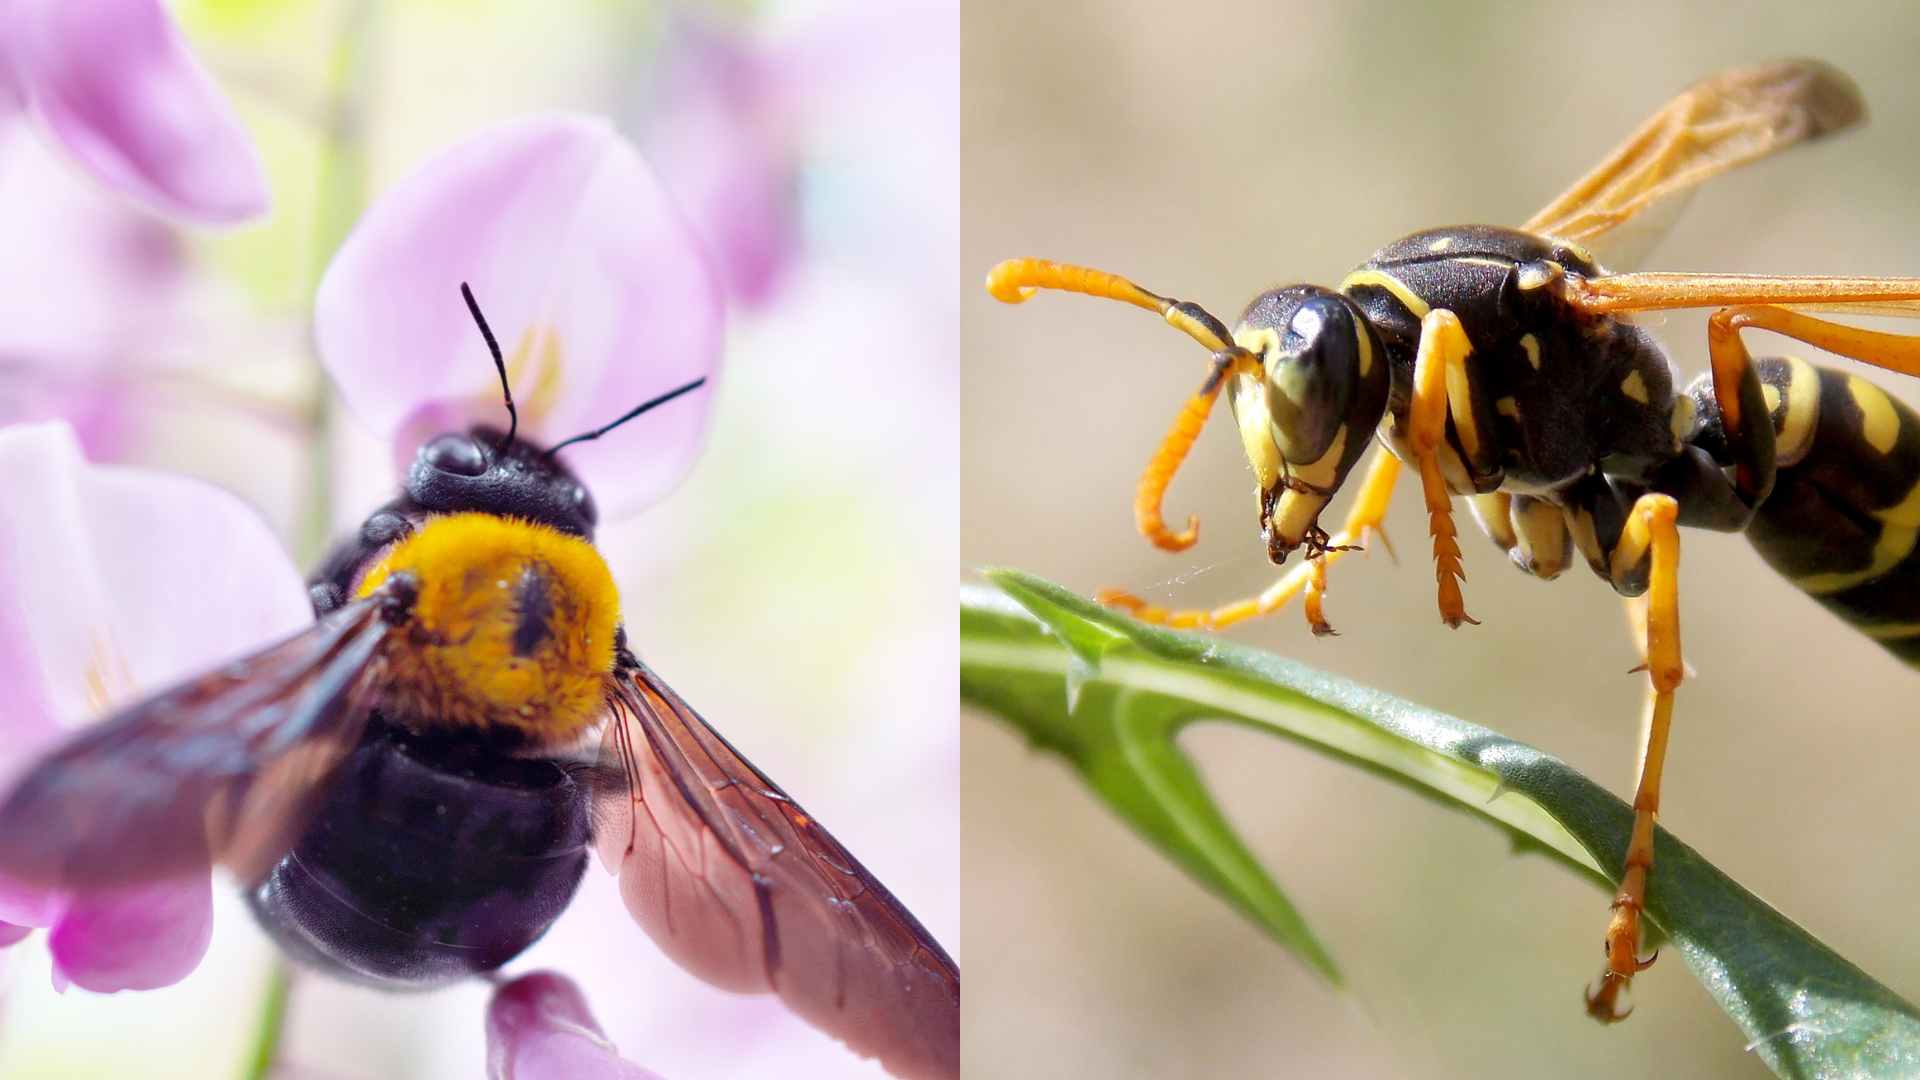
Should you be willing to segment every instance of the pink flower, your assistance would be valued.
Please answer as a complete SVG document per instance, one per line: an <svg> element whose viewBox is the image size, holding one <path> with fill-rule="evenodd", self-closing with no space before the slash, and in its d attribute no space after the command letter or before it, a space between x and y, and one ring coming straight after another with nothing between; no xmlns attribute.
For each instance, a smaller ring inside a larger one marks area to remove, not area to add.
<svg viewBox="0 0 1920 1080"><path fill-rule="evenodd" d="M390 440L397 465L411 461L423 438L478 422L505 427L499 379L458 289L469 282L505 353L523 439L549 444L603 426L631 407L717 369L722 345L723 300L718 280L692 232L634 149L602 120L561 114L500 125L446 151L386 193L362 219L330 265L316 296L315 331L323 360L348 404L362 421ZM567 462L596 498L603 519L624 515L657 500L679 481L698 454L711 390L708 386L611 438L569 447Z"/></svg>
<svg viewBox="0 0 1920 1080"><path fill-rule="evenodd" d="M0 424L60 418L72 423L90 457L96 460L120 459L140 437L147 411L137 407L136 381L209 351L190 344L208 333L196 323L207 316L207 305L186 300L196 288L177 235L164 223L127 205L125 200L76 181L53 152L18 128L0 125L0 234L9 238L0 256Z"/></svg>
<svg viewBox="0 0 1920 1080"><path fill-rule="evenodd" d="M268 197L262 169L247 135L157 0L0 0L0 108L23 109L98 181L159 212L203 224L232 224L265 213Z"/></svg>
<svg viewBox="0 0 1920 1080"><path fill-rule="evenodd" d="M644 147L720 267L731 297L748 309L763 309L775 301L802 258L852 240L895 258L881 271L890 277L919 268L898 263L899 253L917 248L907 232L935 224L914 217L922 195L941 207L957 204L957 141L931 134L957 126L957 12L947 0L911 0L887 5L831 3L784 26L743 29L708 15L676 8L660 56L662 75L641 108ZM945 289L945 280L923 287Z"/></svg>
<svg viewBox="0 0 1920 1080"><path fill-rule="evenodd" d="M646 141L649 157L659 163L665 182L686 209L720 268L730 295L748 307L768 302L799 250L799 139L791 128L792 115L775 94L781 83L777 67L784 54L760 40L724 29L697 16L684 13L676 17Z"/></svg>
<svg viewBox="0 0 1920 1080"><path fill-rule="evenodd" d="M0 682L11 696L0 771L14 773L66 728L295 629L312 618L301 578L265 523L236 497L198 481L146 469L87 464L71 429L61 422L0 428L0 484L9 494L0 504ZM21 927L49 928L55 981L99 992L167 986L191 972L205 952L211 929L210 879L203 876L82 898L0 882L0 941L18 941Z"/></svg>
<svg viewBox="0 0 1920 1080"><path fill-rule="evenodd" d="M487 1080L659 1080L658 1075L620 1058L577 987L564 976L551 972L537 972L519 977L497 988L487 1011Z"/></svg>

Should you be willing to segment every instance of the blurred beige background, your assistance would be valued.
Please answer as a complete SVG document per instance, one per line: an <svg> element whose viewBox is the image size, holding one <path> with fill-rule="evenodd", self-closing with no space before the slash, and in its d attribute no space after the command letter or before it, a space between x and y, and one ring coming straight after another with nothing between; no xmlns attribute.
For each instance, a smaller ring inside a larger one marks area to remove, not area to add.
<svg viewBox="0 0 1920 1080"><path fill-rule="evenodd" d="M1249 475L1229 431L1209 429L1166 501L1170 522L1201 513L1202 543L1180 557L1160 554L1134 535L1129 504L1137 472L1204 368L1201 350L1140 311L1052 293L1016 310L991 301L975 283L999 258L1029 254L1096 265L1233 318L1260 288L1301 279L1330 285L1377 247L1424 226L1523 220L1681 86L1724 66L1795 53L1827 58L1858 78L1874 116L1866 129L1714 182L1649 262L1660 269L1920 275L1920 83L1913 78L1920 13L1889 6L1783 3L1671 13L1665 5L1525 9L1519 5L1015 3L968 0L963 11L963 565L1011 564L1087 590L1122 583L1175 606L1212 605L1270 581L1253 525ZM1226 730L1196 730L1187 741L1232 817L1343 964L1353 990L1340 996L1134 838L1062 768L983 713L963 712L967 1072L986 1076L1516 1076L1763 1075L1762 1066L1675 956L1637 981L1634 1019L1606 1030L1583 1017L1578 994L1598 970L1607 898L1553 864L1511 856L1495 830L1291 746ZM1770 572L1739 536L1688 534L1682 570L1685 649L1699 676L1683 689L1668 770L1664 822L1727 871L1910 999L1920 992L1920 943L1908 929L1920 873L1912 763L1920 758L1919 679ZM1334 570L1328 614L1344 636L1314 641L1295 609L1234 635L1542 745L1623 794L1629 789L1643 682L1612 591L1579 567L1552 584L1523 577L1475 530L1465 537L1468 609L1486 625L1450 633L1437 622L1417 492L1404 482L1388 523L1402 560L1352 559ZM1703 316L1683 314L1658 327L1687 380L1704 368ZM1920 386L1879 379L1913 402Z"/></svg>

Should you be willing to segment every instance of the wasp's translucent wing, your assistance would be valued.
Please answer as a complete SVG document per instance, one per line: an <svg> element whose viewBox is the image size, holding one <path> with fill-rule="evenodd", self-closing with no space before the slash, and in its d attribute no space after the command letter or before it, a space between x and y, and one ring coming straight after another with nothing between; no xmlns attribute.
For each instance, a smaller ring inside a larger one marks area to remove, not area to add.
<svg viewBox="0 0 1920 1080"><path fill-rule="evenodd" d="M616 676L612 717L604 739L619 778L600 787L601 857L620 874L620 889L631 914L673 960L708 981L732 991L775 991L796 1013L901 1076L954 1077L959 1071L959 972L954 963L914 917L817 822L716 733L649 669L637 666Z"/></svg>
<svg viewBox="0 0 1920 1080"><path fill-rule="evenodd" d="M1665 211L1622 229L1654 206L1668 203L1715 175L1806 141L1856 125L1865 117L1864 103L1851 79L1832 67L1816 60L1796 59L1725 71L1691 86L1658 111L1596 167L1523 225L1523 229L1592 247L1602 262L1630 265L1654 245L1674 216Z"/></svg>
<svg viewBox="0 0 1920 1080"><path fill-rule="evenodd" d="M324 790L324 778L359 739L369 710L367 684L386 626L376 597L346 606L281 642L156 694L78 732L39 760L0 802L0 875L23 883L79 890L110 888L204 871L217 862L228 864L249 881L257 879L289 848Z"/></svg>

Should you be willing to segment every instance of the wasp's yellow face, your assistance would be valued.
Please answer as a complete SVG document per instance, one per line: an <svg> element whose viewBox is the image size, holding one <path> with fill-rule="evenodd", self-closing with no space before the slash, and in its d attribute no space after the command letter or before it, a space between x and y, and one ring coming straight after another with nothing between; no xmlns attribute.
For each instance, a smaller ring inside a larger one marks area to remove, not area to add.
<svg viewBox="0 0 1920 1080"><path fill-rule="evenodd" d="M592 725L601 713L618 620L618 595L606 564L589 541L540 525L479 512L436 517L396 544L364 574L357 592L365 596L394 573L407 572L418 580L419 593L411 621L386 650L381 707L396 723L423 728L448 726L511 729L542 745L566 742Z"/></svg>

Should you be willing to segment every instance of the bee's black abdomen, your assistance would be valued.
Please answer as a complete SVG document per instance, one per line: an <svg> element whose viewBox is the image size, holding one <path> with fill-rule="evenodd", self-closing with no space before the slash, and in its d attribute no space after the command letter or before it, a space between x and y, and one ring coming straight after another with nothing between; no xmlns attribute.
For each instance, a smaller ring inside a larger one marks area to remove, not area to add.
<svg viewBox="0 0 1920 1080"><path fill-rule="evenodd" d="M334 974L394 988L425 987L497 969L539 938L569 903L586 867L590 834L586 792L569 771L554 760L509 757L493 747L450 736L422 739L375 719L305 835L249 898L258 919L293 958Z"/></svg>

